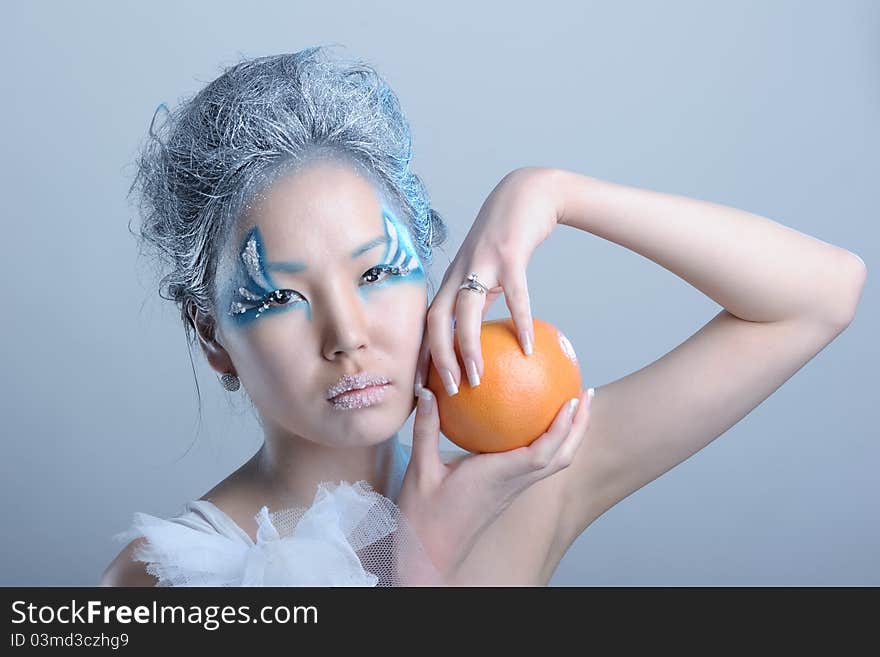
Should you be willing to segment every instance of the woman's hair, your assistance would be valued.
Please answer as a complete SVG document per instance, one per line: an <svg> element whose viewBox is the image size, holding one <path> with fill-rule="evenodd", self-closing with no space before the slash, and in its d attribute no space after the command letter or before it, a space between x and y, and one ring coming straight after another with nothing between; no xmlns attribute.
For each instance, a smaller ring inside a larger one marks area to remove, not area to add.
<svg viewBox="0 0 880 657"><path fill-rule="evenodd" d="M383 198L398 212L426 269L433 259L433 247L442 245L448 236L444 220L433 208L422 180L408 168L412 157L410 126L392 89L371 65L360 59L335 57L322 45L294 53L246 59L229 68L192 97L184 98L173 111L163 103L156 109L135 163L137 172L128 194L137 196L141 225L136 235L141 255L153 251L160 271L159 297L176 302L183 322L201 411L201 397L191 351L196 332L189 312L197 307L213 329L217 317L215 276L227 237L255 194L314 155L331 153L365 171ZM163 110L164 121L157 125L157 118Z"/></svg>
<svg viewBox="0 0 880 657"><path fill-rule="evenodd" d="M137 236L141 253L155 251L163 274L159 287L159 296L176 302L190 345L195 335L189 312L196 307L210 320L216 321L215 273L227 236L251 198L281 173L322 151L333 153L368 171L382 193L401 213L425 269L433 260L433 247L441 245L448 236L444 220L433 208L422 180L409 169L412 153L410 128L395 94L373 66L359 59L333 57L323 45L293 53L246 59L227 69L206 87L171 111L163 102L156 110L136 162L137 172L128 195L136 193L142 222ZM158 127L155 121L163 109L166 120Z"/></svg>

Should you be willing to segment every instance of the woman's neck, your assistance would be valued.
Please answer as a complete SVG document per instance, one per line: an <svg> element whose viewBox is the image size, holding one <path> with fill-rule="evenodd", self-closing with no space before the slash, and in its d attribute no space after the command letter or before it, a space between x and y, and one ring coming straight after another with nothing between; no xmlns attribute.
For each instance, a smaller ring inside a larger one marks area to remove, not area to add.
<svg viewBox="0 0 880 657"><path fill-rule="evenodd" d="M364 479L376 492L395 499L406 464L406 455L396 433L388 439L378 444L360 447L330 447L302 439L281 438L267 434L259 451L250 459L245 468L254 484L264 490L262 494L267 498L266 504L272 508L277 507L309 506L313 501L319 483L324 482L338 483L343 480L352 483Z"/></svg>

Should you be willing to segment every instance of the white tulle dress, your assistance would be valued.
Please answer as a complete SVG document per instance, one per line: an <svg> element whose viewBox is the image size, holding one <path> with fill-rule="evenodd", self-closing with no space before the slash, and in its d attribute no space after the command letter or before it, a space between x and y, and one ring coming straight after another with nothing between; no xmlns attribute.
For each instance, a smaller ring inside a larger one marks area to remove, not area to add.
<svg viewBox="0 0 880 657"><path fill-rule="evenodd" d="M407 520L393 500L380 494L364 480L352 484L346 481L320 483L311 506L284 509L271 512L264 505L255 516L257 524L256 542L224 512L208 500L189 500L182 514L166 519L135 511L132 526L112 538L126 544L136 538L147 538L134 552L132 559L146 563L146 571L158 579L157 586L443 586L443 581ZM393 474L389 492L396 500L409 456L407 447Z"/></svg>

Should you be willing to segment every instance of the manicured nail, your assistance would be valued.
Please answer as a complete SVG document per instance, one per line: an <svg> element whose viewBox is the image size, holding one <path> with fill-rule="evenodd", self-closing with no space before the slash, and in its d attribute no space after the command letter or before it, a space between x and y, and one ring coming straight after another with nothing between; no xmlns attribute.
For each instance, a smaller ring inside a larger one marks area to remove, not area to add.
<svg viewBox="0 0 880 657"><path fill-rule="evenodd" d="M585 408L589 409L591 406L592 401L595 395L595 389L593 388L589 388L587 394L587 398Z"/></svg>
<svg viewBox="0 0 880 657"><path fill-rule="evenodd" d="M531 336L527 330L520 331L520 341L524 350L527 355L531 355L533 351L532 346Z"/></svg>
<svg viewBox="0 0 880 657"><path fill-rule="evenodd" d="M569 407L570 419L574 420L573 419L580 401L579 398L574 398L569 401Z"/></svg>
<svg viewBox="0 0 880 657"><path fill-rule="evenodd" d="M418 405L420 413L426 413L431 411L433 407L433 395L428 388L419 388L418 396L419 394L419 400Z"/></svg>
<svg viewBox="0 0 880 657"><path fill-rule="evenodd" d="M458 393L458 387L456 383L450 370L443 368L441 370L441 375L448 395L453 396Z"/></svg>
<svg viewBox="0 0 880 657"><path fill-rule="evenodd" d="M466 359L465 363L468 377L470 385L472 388L480 385L480 379L479 374L477 370L476 363L471 359Z"/></svg>

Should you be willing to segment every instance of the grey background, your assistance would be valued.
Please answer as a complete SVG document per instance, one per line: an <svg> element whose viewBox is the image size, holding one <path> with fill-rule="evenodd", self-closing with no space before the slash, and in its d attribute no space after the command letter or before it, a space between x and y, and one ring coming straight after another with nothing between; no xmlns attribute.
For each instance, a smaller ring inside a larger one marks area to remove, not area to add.
<svg viewBox="0 0 880 657"><path fill-rule="evenodd" d="M160 2L9 3L2 43L3 223L2 445L2 585L92 585L120 548L109 537L127 526L134 510L169 516L230 473L259 447L260 430L248 411L222 390L199 350L192 353L204 404L200 425L193 371L175 308L158 298L152 269L137 257L125 199L136 149L157 104L195 91L239 59L337 41L373 62L396 90L412 125L417 170L450 225L450 240L431 272L438 283L487 195L505 173L522 165L557 166L626 184L691 196L746 209L860 254L871 272L855 323L764 403L705 449L610 509L577 540L551 580L551 585L880 585L878 512L877 357L877 182L880 2L640 2L440 3L382 2ZM720 310L718 304L649 259L589 234L563 226L535 252L528 271L533 313L563 329L578 352L587 385L602 385L652 362L686 339ZM500 298L486 319L508 315ZM399 435L410 442L412 418Z"/></svg>

